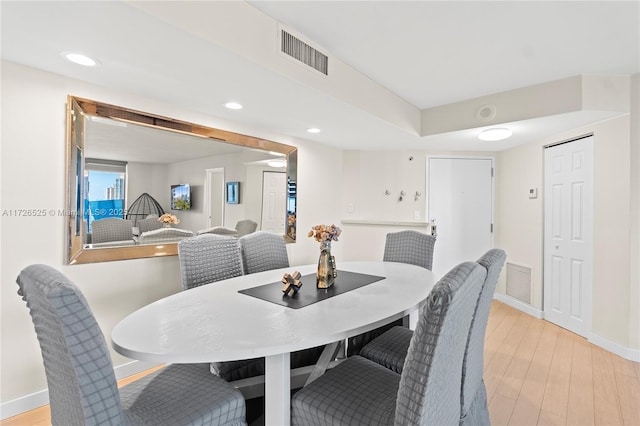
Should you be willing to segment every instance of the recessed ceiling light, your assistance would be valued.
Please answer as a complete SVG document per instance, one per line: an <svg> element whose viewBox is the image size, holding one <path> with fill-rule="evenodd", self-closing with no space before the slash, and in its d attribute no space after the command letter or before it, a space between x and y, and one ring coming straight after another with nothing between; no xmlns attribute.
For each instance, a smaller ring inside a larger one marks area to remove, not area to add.
<svg viewBox="0 0 640 426"><path fill-rule="evenodd" d="M308 127L307 132L312 133L319 133L321 130L318 128L309 128Z"/></svg>
<svg viewBox="0 0 640 426"><path fill-rule="evenodd" d="M286 165L287 164L283 161L274 160L268 162L267 165L271 167L278 168L285 167Z"/></svg>
<svg viewBox="0 0 640 426"><path fill-rule="evenodd" d="M228 102L224 104L225 107L229 109L238 110L242 109L243 107L240 103L234 102Z"/></svg>
<svg viewBox="0 0 640 426"><path fill-rule="evenodd" d="M98 61L92 58L80 53L74 52L63 52L62 55L68 60L76 64L84 66L91 67L98 65Z"/></svg>
<svg viewBox="0 0 640 426"><path fill-rule="evenodd" d="M505 128L491 128L483 131L478 135L478 138L484 141L496 141L506 139L512 135L512 130Z"/></svg>

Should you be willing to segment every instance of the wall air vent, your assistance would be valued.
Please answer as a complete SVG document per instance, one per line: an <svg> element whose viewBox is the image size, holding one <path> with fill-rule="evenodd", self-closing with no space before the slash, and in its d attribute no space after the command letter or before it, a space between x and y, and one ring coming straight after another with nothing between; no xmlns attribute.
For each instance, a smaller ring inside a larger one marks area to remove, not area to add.
<svg viewBox="0 0 640 426"><path fill-rule="evenodd" d="M507 262L506 267L506 294L527 304L531 305L532 275L532 270L528 267Z"/></svg>
<svg viewBox="0 0 640 426"><path fill-rule="evenodd" d="M326 75L328 75L328 57L306 43L284 30L281 30L281 51L286 54L297 60Z"/></svg>

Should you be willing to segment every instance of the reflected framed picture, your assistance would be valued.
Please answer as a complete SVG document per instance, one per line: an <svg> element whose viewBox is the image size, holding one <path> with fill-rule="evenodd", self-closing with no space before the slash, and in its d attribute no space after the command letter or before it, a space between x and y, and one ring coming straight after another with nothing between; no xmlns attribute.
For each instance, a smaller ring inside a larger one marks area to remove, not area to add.
<svg viewBox="0 0 640 426"><path fill-rule="evenodd" d="M229 204L239 204L239 182L227 182L226 185L226 203Z"/></svg>

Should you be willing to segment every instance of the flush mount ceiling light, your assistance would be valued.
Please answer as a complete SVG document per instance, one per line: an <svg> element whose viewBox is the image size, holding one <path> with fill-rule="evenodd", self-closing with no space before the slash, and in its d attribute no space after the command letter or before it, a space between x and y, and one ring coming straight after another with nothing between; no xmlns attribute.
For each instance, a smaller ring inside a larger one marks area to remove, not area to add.
<svg viewBox="0 0 640 426"><path fill-rule="evenodd" d="M319 133L320 131L320 129L318 128L309 128L308 127L307 132L312 133Z"/></svg>
<svg viewBox="0 0 640 426"><path fill-rule="evenodd" d="M234 102L228 102L224 104L225 107L229 109L238 110L242 109L243 107L240 103Z"/></svg>
<svg viewBox="0 0 640 426"><path fill-rule="evenodd" d="M90 57L80 53L74 52L62 52L62 56L71 62L80 65L89 67L93 67L98 65L98 61Z"/></svg>
<svg viewBox="0 0 640 426"><path fill-rule="evenodd" d="M284 161L278 160L272 160L274 161L269 161L267 164L268 166L276 168L281 168L286 166L286 164Z"/></svg>
<svg viewBox="0 0 640 426"><path fill-rule="evenodd" d="M512 130L505 128L491 128L483 131L478 135L478 138L484 141L497 141L505 139L512 135Z"/></svg>

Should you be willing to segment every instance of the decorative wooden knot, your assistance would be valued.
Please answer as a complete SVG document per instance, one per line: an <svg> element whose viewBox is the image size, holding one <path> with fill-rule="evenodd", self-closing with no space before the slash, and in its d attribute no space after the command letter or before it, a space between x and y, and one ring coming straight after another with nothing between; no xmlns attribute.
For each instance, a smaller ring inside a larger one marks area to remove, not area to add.
<svg viewBox="0 0 640 426"><path fill-rule="evenodd" d="M301 276L300 272L295 271L291 274L285 273L282 279L283 284L282 291L285 295L290 296L294 296L300 289L302 285Z"/></svg>

